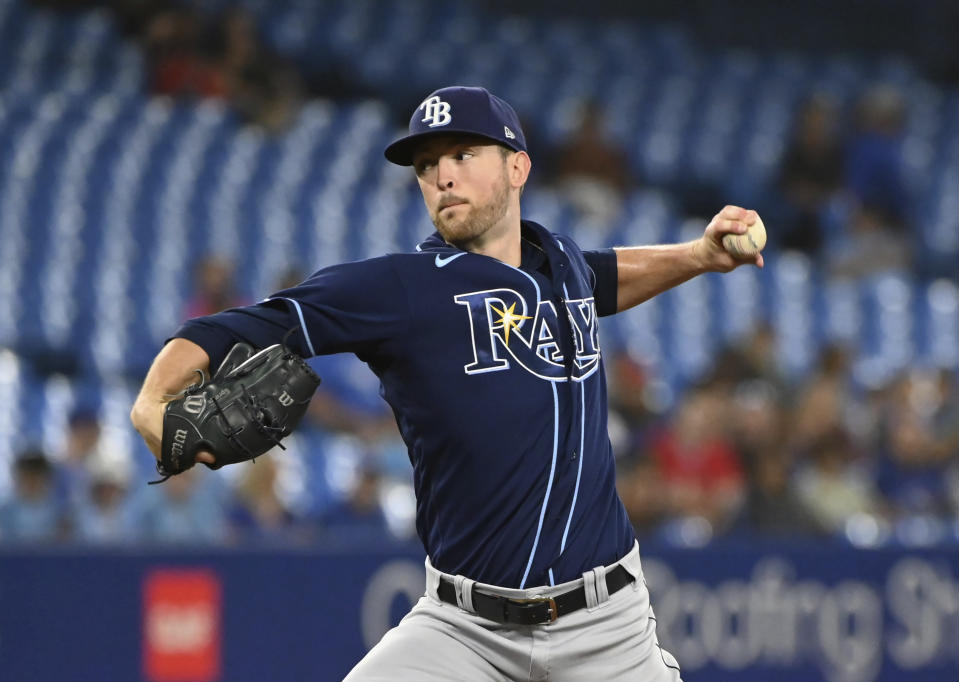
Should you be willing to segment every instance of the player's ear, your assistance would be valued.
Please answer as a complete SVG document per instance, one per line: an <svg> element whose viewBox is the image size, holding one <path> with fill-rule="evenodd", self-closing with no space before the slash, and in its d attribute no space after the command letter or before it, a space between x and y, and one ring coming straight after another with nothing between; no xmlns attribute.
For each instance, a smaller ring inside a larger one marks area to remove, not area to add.
<svg viewBox="0 0 959 682"><path fill-rule="evenodd" d="M508 172L511 185L515 188L523 187L526 183L531 170L531 160L528 154L522 151L518 151L510 156L508 160Z"/></svg>

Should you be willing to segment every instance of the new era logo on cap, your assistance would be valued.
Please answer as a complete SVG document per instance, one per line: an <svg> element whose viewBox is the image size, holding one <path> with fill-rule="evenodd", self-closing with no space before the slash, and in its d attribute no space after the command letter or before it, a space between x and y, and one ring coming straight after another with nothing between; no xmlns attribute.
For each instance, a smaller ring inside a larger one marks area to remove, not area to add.
<svg viewBox="0 0 959 682"><path fill-rule="evenodd" d="M452 86L435 91L420 103L410 120L409 134L388 146L385 151L386 158L395 164L412 166L412 156L417 145L426 137L431 135L459 133L483 137L517 151L526 151L526 142L517 114L508 103L480 87Z"/></svg>

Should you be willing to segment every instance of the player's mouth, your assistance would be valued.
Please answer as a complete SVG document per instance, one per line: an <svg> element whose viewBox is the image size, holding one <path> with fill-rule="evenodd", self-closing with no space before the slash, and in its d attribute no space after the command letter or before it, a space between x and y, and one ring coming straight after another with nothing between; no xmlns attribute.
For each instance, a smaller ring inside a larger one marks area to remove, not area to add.
<svg viewBox="0 0 959 682"><path fill-rule="evenodd" d="M455 199L452 199L441 202L438 209L438 213L444 211L445 209L461 205L465 205L467 203L465 200Z"/></svg>

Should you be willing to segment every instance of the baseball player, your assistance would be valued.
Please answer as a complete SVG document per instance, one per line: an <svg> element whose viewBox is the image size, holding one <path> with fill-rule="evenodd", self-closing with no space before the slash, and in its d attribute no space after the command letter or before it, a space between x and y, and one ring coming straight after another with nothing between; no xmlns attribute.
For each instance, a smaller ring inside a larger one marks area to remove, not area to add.
<svg viewBox="0 0 959 682"><path fill-rule="evenodd" d="M412 251L329 267L257 304L187 321L154 360L130 416L155 455L161 444L164 397L190 383L197 369L216 367L235 342L265 348L296 328L287 342L302 356L350 351L366 362L382 382L382 394L393 410L414 470L417 531L428 555L426 593L397 627L386 634L349 675L347 680L679 680L679 667L671 655L659 647L634 533L614 486L614 461L607 433L607 394L597 317L626 310L703 272L729 270L748 262L762 267L762 255L736 259L721 246L723 234L743 234L757 214L729 205L713 218L700 239L685 244L583 251L574 242L520 216L520 194L532 168L522 128L512 106L482 88L450 87L434 91L414 110L407 135L384 150L388 161L412 168L436 231ZM212 463L209 452L196 459Z"/></svg>

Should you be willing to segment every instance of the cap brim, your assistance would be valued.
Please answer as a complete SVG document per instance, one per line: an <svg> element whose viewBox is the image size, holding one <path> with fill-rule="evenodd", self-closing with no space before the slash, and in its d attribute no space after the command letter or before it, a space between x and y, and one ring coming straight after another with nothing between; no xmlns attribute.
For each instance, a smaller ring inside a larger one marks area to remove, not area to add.
<svg viewBox="0 0 959 682"><path fill-rule="evenodd" d="M509 146L516 151L522 151L518 148L512 146L501 140L481 134L471 130L455 130L445 128L441 130L422 132L399 139L388 146L384 151L384 155L388 161L401 166L413 166L413 155L416 149L424 140L444 135L462 135L489 140L490 143Z"/></svg>

